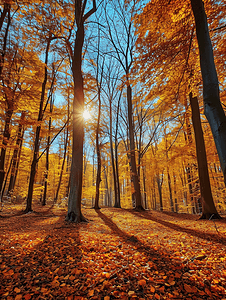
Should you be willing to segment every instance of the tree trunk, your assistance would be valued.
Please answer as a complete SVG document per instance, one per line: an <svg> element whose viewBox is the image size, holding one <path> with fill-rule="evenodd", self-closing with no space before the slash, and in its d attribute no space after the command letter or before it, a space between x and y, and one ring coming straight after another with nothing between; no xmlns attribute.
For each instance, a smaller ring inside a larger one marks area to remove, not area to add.
<svg viewBox="0 0 226 300"><path fill-rule="evenodd" d="M200 114L199 110L198 101L197 97L192 97L191 92L189 96L192 113L192 120L195 136L196 147L196 151L198 166L199 181L200 187L202 206L202 214L201 219L208 219L211 217L218 218L220 217L216 209L213 199L212 194L209 177L206 153L204 139L201 124Z"/></svg>
<svg viewBox="0 0 226 300"><path fill-rule="evenodd" d="M156 174L156 178L158 189L159 195L160 211L163 211L163 206L162 191L162 180L160 180L159 174Z"/></svg>
<svg viewBox="0 0 226 300"><path fill-rule="evenodd" d="M9 107L6 112L5 126L4 129L2 145L3 144L1 151L0 158L0 192L2 189L2 187L5 175L5 169L4 171L5 163L6 151L6 147L7 147L10 136L10 129L9 129L12 116L13 112L13 108L11 107Z"/></svg>
<svg viewBox="0 0 226 300"><path fill-rule="evenodd" d="M169 189L170 201L170 208L173 213L174 211L174 206L172 193L171 180L170 174L169 172L169 168L167 165L167 170L168 184Z"/></svg>
<svg viewBox="0 0 226 300"><path fill-rule="evenodd" d="M74 49L74 54L72 58L72 69L74 84L73 116L73 131L72 138L73 136L72 153L72 160L70 180L70 190L68 204L68 212L66 218L67 221L73 222L77 222L86 221L81 211L82 182L83 176L83 152L84 130L84 121L83 117L84 105L84 100L83 79L81 67L82 63L82 51L84 40L84 25L82 22L77 30Z"/></svg>
<svg viewBox="0 0 226 300"><path fill-rule="evenodd" d="M96 132L96 141L97 159L97 166L96 183L96 191L94 208L96 209L100 209L99 204L100 187L101 177L101 155L99 139L100 122L101 110L101 103L100 92L100 88L98 85L98 100L99 104L98 113L97 127Z"/></svg>
<svg viewBox="0 0 226 300"><path fill-rule="evenodd" d="M219 158L224 178L224 182L226 186L226 119L225 114L220 101L219 90L219 86L217 74L214 61L213 50L209 34L207 19L204 7L204 3L200 0L191 0L192 9L194 14L196 27L196 33L198 41L200 58L200 63L203 81L203 89L204 111L206 117L210 125L211 129L213 135Z"/></svg>
<svg viewBox="0 0 226 300"><path fill-rule="evenodd" d="M135 194L135 209L140 210L144 210L143 206L142 205L141 199L140 184L138 176L136 162L135 151L134 132L133 118L132 99L132 90L130 85L127 85L127 97L128 113L129 133L129 140L130 148L129 146L130 154L130 159L132 175L132 180L134 188Z"/></svg>
<svg viewBox="0 0 226 300"><path fill-rule="evenodd" d="M58 184L55 197L54 199L54 203L57 203L59 193L62 179L64 168L65 163L67 154L68 142L69 134L69 130L67 125L66 134L66 136L64 146L64 150L63 161L62 163L60 175ZM69 118L69 101L68 103L68 120Z"/></svg>
<svg viewBox="0 0 226 300"><path fill-rule="evenodd" d="M9 14L11 6L11 4L5 2L4 5L3 10L0 17L0 32L2 27L2 26L7 13Z"/></svg>
<svg viewBox="0 0 226 300"><path fill-rule="evenodd" d="M17 163L19 159L19 150L20 150L22 145L23 129L23 123L25 116L25 112L24 110L21 114L18 131L16 144L16 148L14 149L13 156L11 172L9 185L8 188L8 195L10 196L12 193L14 189L16 177L16 172L18 165Z"/></svg>
<svg viewBox="0 0 226 300"><path fill-rule="evenodd" d="M36 129L35 140L33 156L32 164L31 165L30 176L28 192L26 210L25 208L25 213L32 211L32 200L34 184L36 169L36 168L38 161L39 150L40 142L40 136L41 126L42 125L38 124ZM41 122L43 119L43 107L44 103L46 86L47 82L47 77L48 73L47 68L48 59L49 51L51 41L50 37L47 41L46 51L45 56L45 72L44 79L42 85L41 99L40 102L38 120L36 121Z"/></svg>
<svg viewBox="0 0 226 300"><path fill-rule="evenodd" d="M50 133L51 129L52 119L51 115L53 110L53 105L54 101L52 96L51 94L50 107L50 115L49 119L48 136L47 141L46 158L46 170L44 178L44 190L43 194L42 205L45 206L46 204L47 193L48 181L49 163L49 157L50 139Z"/></svg>
<svg viewBox="0 0 226 300"><path fill-rule="evenodd" d="M116 171L115 166L115 162L113 149L113 145L112 128L112 102L111 104L112 99L111 98L109 104L110 126L110 136L109 134L110 142L110 146L111 160L113 176L114 189L115 201L114 207L118 208L120 207L118 201L117 184Z"/></svg>
<svg viewBox="0 0 226 300"><path fill-rule="evenodd" d="M9 31L10 23L11 25L11 20L10 11L11 5L7 4L9 5L6 4L7 7L5 12L8 13L8 17L7 24L3 40L3 48L0 55L0 77L2 76L5 56L6 52L7 40ZM5 19L4 12L3 10L3 15ZM5 10L5 4L4 6L4 10ZM2 20L2 23L3 23L4 20ZM2 27L2 24L1 25L0 23L1 27Z"/></svg>

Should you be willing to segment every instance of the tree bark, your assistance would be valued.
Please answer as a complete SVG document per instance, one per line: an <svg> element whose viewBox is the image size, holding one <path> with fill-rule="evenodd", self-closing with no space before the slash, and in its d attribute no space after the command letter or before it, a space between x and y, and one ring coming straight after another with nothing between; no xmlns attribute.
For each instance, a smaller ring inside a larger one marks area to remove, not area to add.
<svg viewBox="0 0 226 300"><path fill-rule="evenodd" d="M200 63L203 81L203 89L204 111L206 117L210 125L211 129L213 135L219 158L224 178L224 182L226 186L226 119L225 114L220 101L219 90L219 86L217 74L214 61L213 50L209 34L207 18L202 0L191 0L191 4L193 12L195 19L196 29L196 33L199 47Z"/></svg>
<svg viewBox="0 0 226 300"><path fill-rule="evenodd" d="M86 0L84 3L81 0L75 1L75 17L77 26L77 30L75 40L73 54L71 50L72 66L72 72L74 84L73 114L73 131L72 135L73 139L72 150L72 160L70 178L70 190L68 202L68 212L66 218L67 221L72 222L78 222L87 221L83 215L81 209L82 184L83 172L83 152L84 130L84 120L83 116L84 108L84 91L83 87L82 64L82 52L84 41L84 23L86 19L96 11L96 2L97 1L93 0L93 8L90 10L83 16L86 6Z"/></svg>
<svg viewBox="0 0 226 300"><path fill-rule="evenodd" d="M9 106L6 112L5 126L4 129L2 145L3 144L1 151L0 160L0 191L2 190L3 180L4 182L5 172L4 168L5 166L6 148L7 147L10 136L10 124L13 112L13 109L11 101L8 105L10 105Z"/></svg>
<svg viewBox="0 0 226 300"><path fill-rule="evenodd" d="M96 209L100 209L99 204L100 187L101 177L101 155L99 137L100 125L101 107L100 88L99 83L97 83L98 85L98 100L99 104L98 111L98 116L96 134L96 141L97 159L97 165L96 184L96 191L94 208ZM98 64L97 65L98 67Z"/></svg>
<svg viewBox="0 0 226 300"><path fill-rule="evenodd" d="M220 218L215 206L212 195L209 176L206 153L205 145L201 123L199 108L198 101L197 97L192 97L191 92L189 96L192 113L192 121L195 135L196 151L198 166L199 181L200 187L202 206L202 214L201 219Z"/></svg>
<svg viewBox="0 0 226 300"><path fill-rule="evenodd" d="M32 211L32 200L34 184L36 169L36 168L38 161L39 150L40 142L40 138L41 124L38 124L36 130L34 147L33 158L31 166L30 175L29 186L28 191L27 202L26 206L25 213ZM38 120L36 121L41 122L43 119L43 108L45 97L45 93L47 81L47 77L48 73L47 68L48 59L49 51L51 41L50 37L47 41L47 43L45 55L45 72L43 81L42 85L41 98L40 102Z"/></svg>
<svg viewBox="0 0 226 300"><path fill-rule="evenodd" d="M130 155L130 159L132 175L132 180L134 188L135 194L135 209L140 210L144 210L143 206L142 205L141 199L140 184L138 176L136 163L135 150L134 131L133 118L132 99L132 90L130 85L128 83L127 88L127 99L128 113L129 133L129 140L130 148L129 146Z"/></svg>
<svg viewBox="0 0 226 300"><path fill-rule="evenodd" d="M10 196L12 193L14 189L16 178L19 156L19 151L22 145L23 129L23 123L25 116L25 112L24 110L21 114L18 131L16 144L16 148L14 149L12 161L12 166L11 171L10 180L8 188L8 195Z"/></svg>

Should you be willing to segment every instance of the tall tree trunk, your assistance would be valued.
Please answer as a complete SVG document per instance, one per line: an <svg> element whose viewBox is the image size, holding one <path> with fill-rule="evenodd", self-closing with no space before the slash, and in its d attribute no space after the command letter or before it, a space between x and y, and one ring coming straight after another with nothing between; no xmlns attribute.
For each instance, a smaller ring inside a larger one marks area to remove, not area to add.
<svg viewBox="0 0 226 300"><path fill-rule="evenodd" d="M171 179L169 171L169 167L167 165L167 170L168 186L169 190L170 202L170 208L173 213L174 211L174 206L172 192Z"/></svg>
<svg viewBox="0 0 226 300"><path fill-rule="evenodd" d="M3 24L5 18L7 13L8 13L8 16L10 11L11 5L11 4L5 2L4 5L2 13L1 11L0 22L0 31L1 31Z"/></svg>
<svg viewBox="0 0 226 300"><path fill-rule="evenodd" d="M196 29L196 33L198 41L200 58L200 63L203 81L203 89L204 111L206 117L210 125L214 139L218 154L224 178L225 186L226 184L226 119L225 114L220 101L219 90L219 86L217 74L214 61L213 50L209 34L207 19L204 7L204 4L202 0L191 0L192 9L195 19Z"/></svg>
<svg viewBox="0 0 226 300"><path fill-rule="evenodd" d="M39 150L40 142L40 136L41 126L39 123L36 128L35 140L34 147L33 158L31 166L28 193L26 206L25 213L32 211L32 201L34 184L36 169L36 168L38 161ZM45 97L45 93L47 82L47 77L48 73L47 69L49 50L51 41L50 37L47 41L47 43L45 55L45 70L44 79L42 85L42 89L40 102L38 120L36 121L41 122L43 119L43 108Z"/></svg>
<svg viewBox="0 0 226 300"><path fill-rule="evenodd" d="M160 178L159 174L156 174L156 178L158 189L159 195L160 211L163 211L163 206L162 191L162 180L164 179L160 179Z"/></svg>
<svg viewBox="0 0 226 300"><path fill-rule="evenodd" d="M64 168L65 163L67 155L68 144L69 134L69 130L68 125L66 129L66 134L64 146L64 152L62 164L61 169L59 180L55 196L54 201L54 203L57 203L59 193L62 179ZM68 121L69 119L69 101L68 103Z"/></svg>
<svg viewBox="0 0 226 300"><path fill-rule="evenodd" d="M120 103L121 97L121 93L118 102L117 111L116 124L115 141L115 169L116 177L117 195L117 206L115 201L115 207L121 208L121 200L120 189L119 174L118 157L118 131L119 115Z"/></svg>
<svg viewBox="0 0 226 300"><path fill-rule="evenodd" d="M137 171L136 161L135 150L134 131L133 117L132 100L132 90L130 85L128 83L127 88L127 99L128 113L129 133L129 143L130 159L132 175L132 180L134 188L135 194L135 209L139 210L143 210L141 199L140 184Z"/></svg>
<svg viewBox="0 0 226 300"><path fill-rule="evenodd" d="M84 102L83 79L81 67L82 63L82 51L84 40L84 23L80 24L78 29L76 35L73 58L72 59L72 69L74 84L73 116L73 131L72 135L73 139L72 146L72 159L70 179L70 190L68 204L68 212L66 218L67 221L73 222L77 222L86 221L81 211L82 182L83 176L83 151L84 129L84 118L83 120Z"/></svg>
<svg viewBox="0 0 226 300"><path fill-rule="evenodd" d="M197 96L193 98L191 92L189 96L192 113L192 119L195 136L196 147L196 151L198 166L199 181L200 187L202 206L202 214L201 219L208 219L211 217L218 218L220 217L217 211L213 200L209 176L207 161L205 146L201 122Z"/></svg>
<svg viewBox="0 0 226 300"><path fill-rule="evenodd" d="M84 41L84 23L87 18L93 14L96 10L96 2L97 1L93 0L93 8L83 15L85 11L87 2L79 0L75 2L75 20L76 18L77 29L73 52L68 43L70 51L72 60L72 70L74 85L73 113L73 130L72 161L70 177L70 191L68 203L68 212L66 218L67 221L73 222L77 222L86 221L86 220L81 211L82 182L83 174L83 153L84 131L84 120L83 116L84 108L84 91L83 86L82 63L82 52Z"/></svg>
<svg viewBox="0 0 226 300"><path fill-rule="evenodd" d="M24 110L21 114L18 131L16 144L16 148L14 149L12 161L12 166L11 171L10 180L8 188L8 195L11 195L14 189L16 178L16 176L17 172L16 172L18 165L19 155L18 155L22 145L23 131L23 122L25 118L25 112Z"/></svg>
<svg viewBox="0 0 226 300"><path fill-rule="evenodd" d="M98 100L99 104L98 111L98 116L96 134L96 141L97 159L97 165L96 184L96 188L95 201L94 208L96 209L100 209L99 204L100 187L101 177L101 155L99 137L100 125L101 107L100 88L99 84L98 86Z"/></svg>
<svg viewBox="0 0 226 300"><path fill-rule="evenodd" d="M11 5L7 4L9 5L6 4L7 7L5 12L8 13L8 17L7 24L3 40L3 48L0 54L0 77L2 77L2 73L3 69L5 56L6 52L7 41L8 37L9 29L11 23L11 19L10 12ZM5 10L5 6L4 4L4 8ZM3 19L2 23L4 21ZM4 14L4 11L3 12ZM5 16L4 17L5 19Z"/></svg>
<svg viewBox="0 0 226 300"><path fill-rule="evenodd" d="M5 164L6 150L10 136L10 124L13 112L12 102L10 102L9 105L10 105L7 110L6 113L5 125L4 129L3 138L2 144L3 144L1 151L0 158L0 192L2 189L2 187L5 175L5 169L4 171Z"/></svg>
<svg viewBox="0 0 226 300"><path fill-rule="evenodd" d="M118 201L117 184L116 172L115 163L113 147L112 126L112 99L110 99L109 106L110 125L110 136L109 134L110 142L110 148L111 158L112 170L113 176L114 192L115 200L114 207L118 208L120 207Z"/></svg>
<svg viewBox="0 0 226 300"><path fill-rule="evenodd" d="M46 204L47 193L48 181L49 163L49 157L50 139L50 135L51 129L52 119L51 115L53 110L53 106L54 100L52 95L51 93L50 108L50 115L49 119L48 134L47 142L46 157L46 169L44 179L44 190L43 194L42 205L45 206Z"/></svg>

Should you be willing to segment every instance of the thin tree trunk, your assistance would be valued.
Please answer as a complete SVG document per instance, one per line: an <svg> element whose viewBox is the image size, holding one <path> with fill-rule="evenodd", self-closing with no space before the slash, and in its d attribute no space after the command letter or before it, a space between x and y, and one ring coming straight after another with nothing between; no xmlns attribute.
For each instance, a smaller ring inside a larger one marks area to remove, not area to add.
<svg viewBox="0 0 226 300"><path fill-rule="evenodd" d="M9 107L6 112L5 126L4 129L2 145L3 144L1 151L0 158L0 191L2 190L2 186L4 181L5 174L5 170L4 169L5 165L6 149L9 141L10 135L10 124L13 112L13 108L11 107ZM10 104L12 104L11 101Z"/></svg>
<svg viewBox="0 0 226 300"><path fill-rule="evenodd" d="M51 94L50 107L50 115L49 119L48 134L47 142L46 157L46 170L44 178L44 190L43 194L42 205L45 206L46 204L47 193L48 181L49 163L49 157L50 139L50 134L52 122L52 118L51 115L53 110L53 106L54 100Z"/></svg>
<svg viewBox="0 0 226 300"><path fill-rule="evenodd" d="M158 189L159 195L160 211L163 211L163 206L162 191L162 180L160 180L159 174L156 174L156 178Z"/></svg>
<svg viewBox="0 0 226 300"><path fill-rule="evenodd" d="M137 171L136 161L135 150L134 131L133 118L132 99L132 90L130 85L128 83L127 88L127 99L128 113L129 133L129 142L130 148L129 146L130 154L130 159L132 175L132 180L135 192L135 209L139 210L143 210L141 198L140 185L140 184Z"/></svg>
<svg viewBox="0 0 226 300"><path fill-rule="evenodd" d="M23 131L23 122L25 118L25 112L24 110L21 114L18 131L16 144L16 148L14 149L13 156L12 166L11 171L10 180L8 188L8 195L10 196L12 193L14 189L16 177L16 172L18 165L19 155L18 155L21 148L22 143Z"/></svg>
<svg viewBox="0 0 226 300"><path fill-rule="evenodd" d="M99 138L100 123L101 109L101 104L100 91L100 87L98 84L98 100L99 104L98 113L97 127L96 132L96 141L97 159L97 166L96 183L96 188L95 201L94 208L96 209L100 209L99 204L100 187L101 177L101 156Z"/></svg>
<svg viewBox="0 0 226 300"><path fill-rule="evenodd" d="M192 9L194 14L196 27L196 33L198 41L200 58L200 63L203 81L203 89L204 111L206 117L210 125L214 139L218 154L224 178L224 182L226 186L226 117L223 108L221 104L219 93L219 86L217 74L214 61L213 50L209 34L207 19L206 12L205 14L204 4L202 0L191 0Z"/></svg>
<svg viewBox="0 0 226 300"><path fill-rule="evenodd" d="M212 195L209 176L206 153L205 145L201 123L198 101L197 97L192 97L191 92L189 96L191 106L192 114L192 119L195 136L196 147L196 151L198 166L199 181L200 187L202 206L202 214L201 219L209 219L210 217L215 218L220 218L215 206Z"/></svg>
<svg viewBox="0 0 226 300"><path fill-rule="evenodd" d="M1 31L3 24L5 18L7 13L8 13L8 16L10 11L11 5L11 4L5 2L4 5L3 10L0 17L0 31Z"/></svg>
<svg viewBox="0 0 226 300"><path fill-rule="evenodd" d="M40 136L41 126L39 123L36 129L35 140L34 147L33 158L31 166L30 175L29 186L28 191L27 202L26 206L25 213L32 211L32 200L34 184L36 169L38 161L39 150L40 142ZM40 102L38 120L36 121L41 122L43 119L43 108L45 97L45 93L47 81L47 77L48 73L47 68L48 58L50 45L51 41L50 37L47 41L46 51L45 56L45 72L44 79L42 85L41 99Z"/></svg>
<svg viewBox="0 0 226 300"><path fill-rule="evenodd" d="M117 184L116 172L115 163L113 148L112 125L112 99L110 99L109 106L110 126L110 137L109 135L110 141L110 148L111 158L112 170L113 176L114 190L115 202L114 207L118 208L120 207L118 201Z"/></svg>
<svg viewBox="0 0 226 300"><path fill-rule="evenodd" d="M171 180L170 174L169 172L169 168L167 165L167 171L168 185L169 189L170 201L170 208L173 213L174 211L174 206L172 193Z"/></svg>
<svg viewBox="0 0 226 300"><path fill-rule="evenodd" d="M54 203L57 203L59 193L62 179L64 168L65 163L67 155L68 142L69 136L69 129L67 125L66 132L66 136L64 146L64 152L62 164L61 169L59 180L55 196L54 201ZM69 102L68 104L68 120L69 118Z"/></svg>
<svg viewBox="0 0 226 300"><path fill-rule="evenodd" d="M3 48L0 55L0 77L2 76L5 56L6 52L7 40L9 31L10 23L11 25L11 20L10 11L11 5L8 5L7 11L8 15L8 17L6 29L3 40Z"/></svg>

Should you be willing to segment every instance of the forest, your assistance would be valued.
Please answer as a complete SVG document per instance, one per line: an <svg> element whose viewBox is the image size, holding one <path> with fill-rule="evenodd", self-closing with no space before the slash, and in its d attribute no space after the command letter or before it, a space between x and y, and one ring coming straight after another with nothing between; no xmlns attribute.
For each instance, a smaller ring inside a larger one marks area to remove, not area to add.
<svg viewBox="0 0 226 300"><path fill-rule="evenodd" d="M2 244L0 248L0 298L9 300L14 299L81 299L223 299L226 294L225 252L226 170L226 2L222 0L130 0L46 0L40 1L0 0L0 223Z"/></svg>

